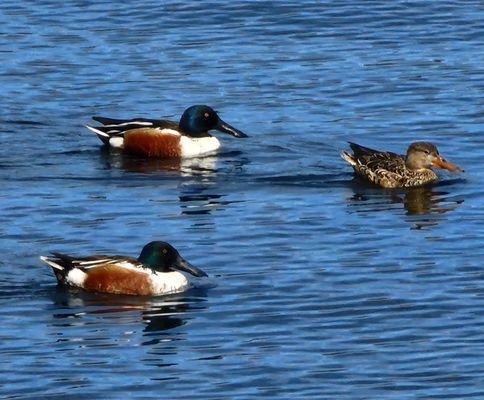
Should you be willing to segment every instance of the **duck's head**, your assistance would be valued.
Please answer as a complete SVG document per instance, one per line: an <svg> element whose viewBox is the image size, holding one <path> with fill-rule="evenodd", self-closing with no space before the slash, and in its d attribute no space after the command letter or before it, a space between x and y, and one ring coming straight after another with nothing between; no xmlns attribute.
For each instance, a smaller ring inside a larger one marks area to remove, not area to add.
<svg viewBox="0 0 484 400"><path fill-rule="evenodd" d="M409 147L407 151L405 164L408 168L413 170L422 169L430 169L431 167L435 167L448 170L455 173L464 171L464 170L441 157L437 148L435 145L429 142L414 142Z"/></svg>
<svg viewBox="0 0 484 400"><path fill-rule="evenodd" d="M218 116L217 112L210 107L205 105L194 105L185 110L181 117L179 124L180 129L189 136L196 137L202 137L207 136L207 132L210 130L217 130L221 132L226 133L238 138L246 138L248 136L225 122Z"/></svg>
<svg viewBox="0 0 484 400"><path fill-rule="evenodd" d="M208 276L205 272L194 266L184 259L183 259L175 248L166 242L158 241L153 241L144 246L137 260L143 264L143 265L159 272L167 272L175 270L178 270L186 272L197 277L204 277Z"/></svg>

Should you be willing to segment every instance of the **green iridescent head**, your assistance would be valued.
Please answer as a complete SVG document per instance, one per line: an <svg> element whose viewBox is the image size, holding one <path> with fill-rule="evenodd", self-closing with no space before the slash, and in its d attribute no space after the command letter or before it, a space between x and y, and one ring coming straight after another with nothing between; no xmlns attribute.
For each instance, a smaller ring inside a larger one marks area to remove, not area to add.
<svg viewBox="0 0 484 400"><path fill-rule="evenodd" d="M153 241L144 246L138 259L144 266L150 268L155 271L162 272L169 272L174 270L178 270L186 272L198 277L206 277L207 275L205 272L194 266L184 259L183 259L175 248L166 242L158 241Z"/></svg>
<svg viewBox="0 0 484 400"><path fill-rule="evenodd" d="M244 138L248 136L225 122L218 116L217 112L210 107L205 105L194 105L185 110L180 120L179 125L180 129L186 134L193 137L203 137L208 136L208 130L217 130L221 132L226 133L239 138Z"/></svg>

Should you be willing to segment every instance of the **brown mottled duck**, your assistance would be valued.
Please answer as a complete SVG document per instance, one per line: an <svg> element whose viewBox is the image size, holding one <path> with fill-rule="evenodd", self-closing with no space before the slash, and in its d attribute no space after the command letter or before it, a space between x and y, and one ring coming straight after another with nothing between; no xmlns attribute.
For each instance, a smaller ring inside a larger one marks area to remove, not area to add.
<svg viewBox="0 0 484 400"><path fill-rule="evenodd" d="M406 156L388 152L375 150L350 142L349 144L354 154L344 151L340 154L353 168L355 172L358 176L384 188L397 188L421 186L432 182L438 179L437 174L431 169L434 167L445 169L455 173L459 172L463 172L463 169L449 162L440 156L438 149L434 144L427 142L414 142L408 148Z"/></svg>

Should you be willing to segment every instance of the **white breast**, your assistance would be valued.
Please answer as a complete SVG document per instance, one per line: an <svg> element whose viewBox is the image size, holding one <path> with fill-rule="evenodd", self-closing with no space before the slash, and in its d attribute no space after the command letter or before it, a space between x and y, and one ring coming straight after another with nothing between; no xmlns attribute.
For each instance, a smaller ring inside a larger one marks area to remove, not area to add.
<svg viewBox="0 0 484 400"><path fill-rule="evenodd" d="M109 139L109 143L111 147L123 149L124 147L124 139L123 137L115 136L117 137L112 137Z"/></svg>
<svg viewBox="0 0 484 400"><path fill-rule="evenodd" d="M87 276L82 270L77 268L73 268L66 276L66 280L70 285L82 288L85 280Z"/></svg>
<svg viewBox="0 0 484 400"><path fill-rule="evenodd" d="M180 140L181 154L182 157L195 157L209 154L215 152L220 146L220 141L215 137L211 137L193 138L185 136L181 136Z"/></svg>
<svg viewBox="0 0 484 400"><path fill-rule="evenodd" d="M152 277L152 282L153 290L155 294L168 294L181 292L187 290L191 285L186 276L178 271L171 272L163 272L165 273L156 272Z"/></svg>

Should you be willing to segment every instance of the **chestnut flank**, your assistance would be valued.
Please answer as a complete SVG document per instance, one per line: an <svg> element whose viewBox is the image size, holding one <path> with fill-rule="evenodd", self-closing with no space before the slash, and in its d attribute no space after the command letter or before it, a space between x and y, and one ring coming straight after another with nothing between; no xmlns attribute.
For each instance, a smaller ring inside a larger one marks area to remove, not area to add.
<svg viewBox="0 0 484 400"><path fill-rule="evenodd" d="M129 152L134 154L151 157L155 157L172 158L181 156L180 140L180 136L172 134L165 134L149 128L132 129L124 134L124 149Z"/></svg>
<svg viewBox="0 0 484 400"><path fill-rule="evenodd" d="M83 288L89 291L111 293L116 294L139 295L152 295L152 287L150 277L150 275L146 273L119 267L115 265L108 265L92 269L87 272L87 276L83 284Z"/></svg>

